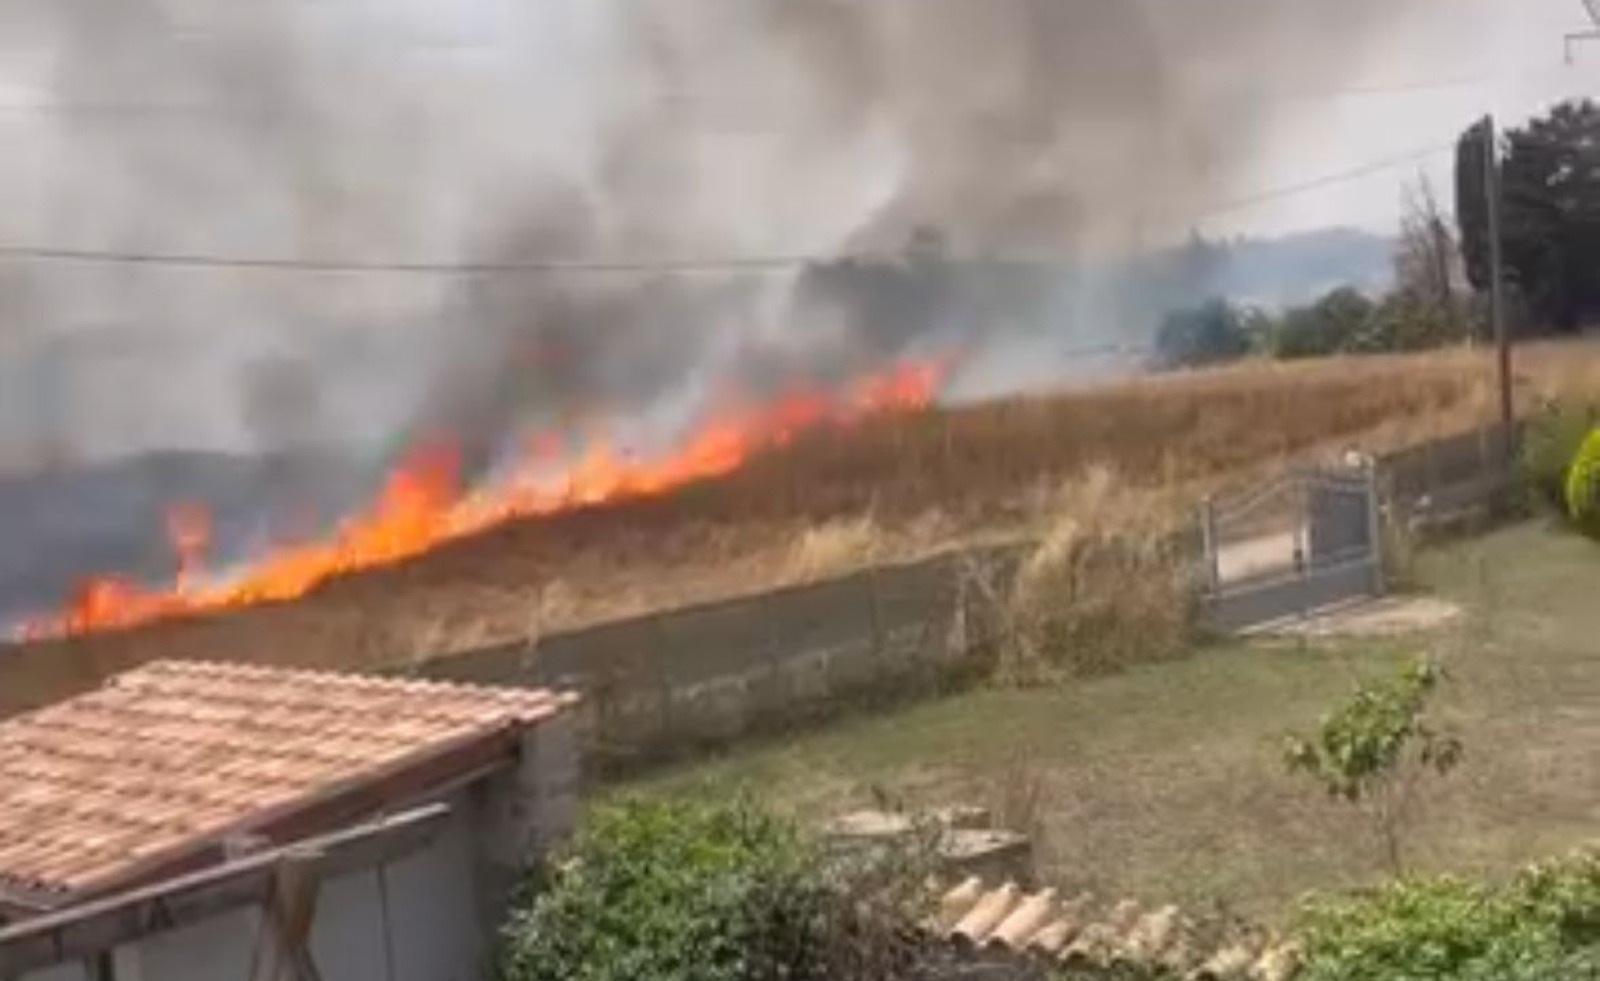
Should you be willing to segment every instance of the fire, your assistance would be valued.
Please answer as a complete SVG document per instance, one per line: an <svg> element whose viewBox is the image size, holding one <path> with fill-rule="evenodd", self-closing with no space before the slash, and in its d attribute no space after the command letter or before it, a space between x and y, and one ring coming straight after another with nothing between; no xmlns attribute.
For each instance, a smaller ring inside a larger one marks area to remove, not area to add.
<svg viewBox="0 0 1600 981"><path fill-rule="evenodd" d="M172 582L151 587L117 575L95 575L81 582L60 610L23 624L19 639L77 635L183 615L297 598L331 577L406 560L439 545L513 519L547 515L579 507L660 494L690 482L729 474L760 450L783 445L803 431L823 425L847 423L877 414L919 408L931 402L945 373L943 363L907 361L834 391L799 387L762 404L732 408L711 415L670 452L653 459L633 459L603 438L591 440L562 464L561 435L541 432L528 440L521 464L509 479L475 491L462 487L457 450L444 440L416 446L394 467L368 506L345 519L322 540L278 545L220 580L206 575L204 561L211 537L210 515L202 505L175 503L167 513L167 533L176 561Z"/></svg>

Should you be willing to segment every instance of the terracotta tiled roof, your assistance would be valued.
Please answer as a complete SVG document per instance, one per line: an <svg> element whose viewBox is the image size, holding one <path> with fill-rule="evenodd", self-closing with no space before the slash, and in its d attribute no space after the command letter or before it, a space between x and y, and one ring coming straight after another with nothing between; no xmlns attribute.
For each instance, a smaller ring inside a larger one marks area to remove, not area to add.
<svg viewBox="0 0 1600 981"><path fill-rule="evenodd" d="M1174 905L1148 910L1127 899L1108 908L1096 909L1088 897L1063 898L1052 888L1028 894L1012 882L990 889L973 877L944 894L935 926L946 940L959 945L1084 966L1113 967L1120 964L1165 969L1180 977L1223 981L1291 981L1300 965L1298 948L1292 943L1264 943L1258 938L1240 938L1202 949L1195 929Z"/></svg>
<svg viewBox="0 0 1600 981"><path fill-rule="evenodd" d="M209 663L157 662L111 679L102 689L0 723L0 897L16 905L45 907L148 877L153 870L192 867L195 855L238 835L263 834L301 819L345 820L357 809L388 806L374 788L420 793L464 775L451 768L489 766L512 758L518 731L558 712L569 700L547 691L499 689Z"/></svg>

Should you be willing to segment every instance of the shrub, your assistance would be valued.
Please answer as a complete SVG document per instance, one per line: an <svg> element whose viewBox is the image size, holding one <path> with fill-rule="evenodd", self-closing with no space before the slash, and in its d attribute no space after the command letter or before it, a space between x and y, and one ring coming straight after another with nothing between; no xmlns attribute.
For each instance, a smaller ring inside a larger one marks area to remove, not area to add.
<svg viewBox="0 0 1600 981"><path fill-rule="evenodd" d="M1563 513L1567 512L1567 480L1570 466L1598 420L1594 405L1566 402L1551 402L1529 421L1523 441L1523 468L1525 476L1534 492L1552 507Z"/></svg>
<svg viewBox="0 0 1600 981"><path fill-rule="evenodd" d="M1083 478L1061 488L1051 509L1059 516L1045 530L1039 545L1024 561L1001 605L1004 624L1001 655L995 676L1003 684L1038 684L1073 676L1106 674L1136 664L1178 658L1189 651L1196 623L1197 596L1191 563L1175 531L1188 511L1160 495L1130 491L1123 481L1104 467L1096 467Z"/></svg>
<svg viewBox="0 0 1600 981"><path fill-rule="evenodd" d="M1513 900L1524 914L1554 924L1564 944L1574 947L1600 947L1600 853L1584 851L1560 860L1535 864L1524 870L1513 883L1511 893Z"/></svg>
<svg viewBox="0 0 1600 981"><path fill-rule="evenodd" d="M1433 730L1423 713L1444 673L1431 662L1421 661L1407 665L1395 677L1362 685L1346 703L1324 717L1316 734L1309 738L1290 736L1284 754L1291 771L1307 773L1321 784L1330 796L1365 809L1382 838L1390 867L1398 873L1401 866L1400 837L1417 777L1427 772L1448 773L1461 758L1461 745L1453 736Z"/></svg>
<svg viewBox="0 0 1600 981"><path fill-rule="evenodd" d="M1368 319L1357 332L1350 345L1352 351L1366 353L1422 350L1459 342L1465 339L1471 316L1464 303L1447 302L1413 291L1397 290L1382 298L1374 307Z"/></svg>
<svg viewBox="0 0 1600 981"><path fill-rule="evenodd" d="M790 824L745 802L719 803L667 799L630 801L596 809L571 847L543 873L504 930L499 976L506 981L748 981L896 976L895 922L866 913L862 902L828 877L819 851Z"/></svg>
<svg viewBox="0 0 1600 981"><path fill-rule="evenodd" d="M1452 878L1393 883L1366 897L1310 906L1304 915L1302 930L1307 958L1305 981L1430 981L1469 977L1499 977L1501 972L1519 963L1549 963L1561 950L1556 931L1532 917L1519 917L1515 906L1485 887Z"/></svg>
<svg viewBox="0 0 1600 981"><path fill-rule="evenodd" d="M1238 309L1222 299L1212 299L1196 308L1174 311L1165 318L1157 333L1156 346L1158 361L1163 368L1198 367L1219 364L1241 358L1249 352L1251 344L1244 317Z"/></svg>
<svg viewBox="0 0 1600 981"><path fill-rule="evenodd" d="M1310 305L1289 310L1284 315L1276 336L1274 352L1278 358L1291 359L1325 356L1355 350L1362 331L1374 314L1375 303L1358 290L1350 287L1341 287L1330 292Z"/></svg>
<svg viewBox="0 0 1600 981"><path fill-rule="evenodd" d="M1564 491L1567 515L1576 527L1586 535L1600 539L1600 427L1590 431L1574 455L1567 472Z"/></svg>
<svg viewBox="0 0 1600 981"><path fill-rule="evenodd" d="M1530 868L1510 884L1495 887L1446 878L1394 882L1366 895L1310 903L1302 910L1300 928L1307 958L1301 981L1592 981L1600 976L1600 948L1596 944L1600 910L1600 862L1592 855L1584 854Z"/></svg>

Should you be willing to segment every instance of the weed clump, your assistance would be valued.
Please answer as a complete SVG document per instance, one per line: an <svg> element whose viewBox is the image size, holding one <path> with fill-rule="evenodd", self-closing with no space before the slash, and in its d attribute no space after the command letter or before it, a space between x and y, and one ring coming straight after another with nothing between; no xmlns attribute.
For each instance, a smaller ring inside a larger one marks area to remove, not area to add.
<svg viewBox="0 0 1600 981"><path fill-rule="evenodd" d="M1195 565L1181 534L1183 510L1170 495L1129 491L1106 467L1096 467L1061 491L1053 512L1057 515L1038 546L1022 563L1005 601L1006 636L999 663L1001 680L1026 684L1060 676L1101 674L1131 665L1182 656L1192 640L1198 601Z"/></svg>

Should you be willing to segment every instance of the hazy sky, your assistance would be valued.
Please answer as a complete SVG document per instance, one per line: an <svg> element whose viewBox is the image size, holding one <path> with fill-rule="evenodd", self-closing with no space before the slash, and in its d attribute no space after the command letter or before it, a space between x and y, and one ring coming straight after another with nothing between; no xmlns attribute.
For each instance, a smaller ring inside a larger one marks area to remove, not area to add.
<svg viewBox="0 0 1600 981"><path fill-rule="evenodd" d="M1456 0L1448 21L1407 0L1396 0L1393 31L1368 54L1365 67L1340 88L1348 94L1295 97L1287 93L1276 126L1252 169L1236 176L1239 186L1230 200L1246 199L1264 190L1292 186L1453 141L1467 123L1487 112L1494 112L1504 125L1521 121L1550 103L1577 96L1600 95L1600 41L1576 45L1572 65L1564 63L1563 35L1591 26L1580 0ZM1204 223L1208 231L1251 232L1350 224L1386 230L1395 225L1400 199L1398 184L1410 174L1427 173L1449 205L1454 150L1446 149L1419 157L1415 163L1220 215Z"/></svg>

